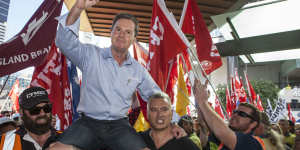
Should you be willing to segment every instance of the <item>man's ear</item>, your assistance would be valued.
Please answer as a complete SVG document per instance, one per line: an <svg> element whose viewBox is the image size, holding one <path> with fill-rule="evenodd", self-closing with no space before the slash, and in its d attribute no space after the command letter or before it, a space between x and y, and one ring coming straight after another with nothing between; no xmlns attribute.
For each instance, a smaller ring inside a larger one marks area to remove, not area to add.
<svg viewBox="0 0 300 150"><path fill-rule="evenodd" d="M253 121L250 125L251 130L253 130L258 124L258 122L257 121Z"/></svg>

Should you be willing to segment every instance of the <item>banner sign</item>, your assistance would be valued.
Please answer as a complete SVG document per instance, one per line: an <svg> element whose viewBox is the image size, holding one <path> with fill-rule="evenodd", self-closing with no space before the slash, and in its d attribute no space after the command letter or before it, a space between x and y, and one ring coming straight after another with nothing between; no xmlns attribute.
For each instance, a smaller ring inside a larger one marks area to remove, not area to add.
<svg viewBox="0 0 300 150"><path fill-rule="evenodd" d="M55 37L58 23L55 19L55 17L59 16L61 12L62 6L63 1L59 0L45 0L31 18L26 24L24 28L18 34L8 41L0 45L0 77L6 75L10 74L31 66L37 66L42 63L45 57L50 51L51 45Z"/></svg>

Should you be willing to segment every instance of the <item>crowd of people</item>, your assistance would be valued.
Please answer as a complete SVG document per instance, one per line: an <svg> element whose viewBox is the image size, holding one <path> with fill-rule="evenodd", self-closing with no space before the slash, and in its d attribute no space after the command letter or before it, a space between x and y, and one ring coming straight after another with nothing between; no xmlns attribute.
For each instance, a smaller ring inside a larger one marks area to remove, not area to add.
<svg viewBox="0 0 300 150"><path fill-rule="evenodd" d="M80 114L80 118L74 122L62 133L54 129L55 117L52 118L52 106L46 90L40 87L31 87L23 91L19 97L20 110L18 119L13 118L7 113L0 120L0 126L1 138L0 149L9 150L69 150L79 149L86 150L179 150L185 149L190 150L279 150L300 150L300 128L294 126L287 120L280 120L278 124L271 124L267 115L249 103L240 103L227 123L217 115L208 103L207 82L203 85L196 79L193 88L198 114L196 118L186 115L181 117L177 124L172 123L173 112L170 97L159 88L146 69L142 66L129 55L128 49L136 39L138 31L138 23L135 17L129 14L120 14L116 16L112 24L111 33L111 46L107 48L100 48L94 45L80 43L78 39L79 23L79 17L82 11L96 4L100 0L77 0L69 13L58 18L59 26L56 37L56 44L64 55L82 70L82 79L80 103L77 110ZM137 133L129 122L128 117L128 111L131 106L133 96L137 89L143 100L147 100L147 116L150 126L148 130Z"/></svg>

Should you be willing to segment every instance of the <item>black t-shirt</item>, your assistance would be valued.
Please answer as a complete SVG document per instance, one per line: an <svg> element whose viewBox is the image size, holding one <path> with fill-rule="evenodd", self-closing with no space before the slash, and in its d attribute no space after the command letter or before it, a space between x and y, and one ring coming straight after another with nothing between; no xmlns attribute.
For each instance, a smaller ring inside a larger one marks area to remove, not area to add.
<svg viewBox="0 0 300 150"><path fill-rule="evenodd" d="M157 149L151 137L150 136L150 130L146 130L148 131L138 133L141 135L145 142L148 148L150 148L152 150L199 150L199 148L187 137L183 137L179 139L174 138L170 140L164 145Z"/></svg>
<svg viewBox="0 0 300 150"><path fill-rule="evenodd" d="M235 133L237 137L237 143L235 149L236 150L263 150L261 144L250 134L245 134L237 132L235 132ZM209 146L210 148L210 150L216 149L216 147L219 147L220 143L220 142L214 135L210 135L208 140L208 144L205 146ZM228 150L230 149L225 146L223 146L221 150Z"/></svg>

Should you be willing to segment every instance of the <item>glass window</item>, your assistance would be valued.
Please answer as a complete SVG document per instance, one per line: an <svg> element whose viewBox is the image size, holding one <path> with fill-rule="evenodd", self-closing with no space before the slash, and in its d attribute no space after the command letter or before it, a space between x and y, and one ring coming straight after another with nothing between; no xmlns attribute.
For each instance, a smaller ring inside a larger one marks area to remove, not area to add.
<svg viewBox="0 0 300 150"><path fill-rule="evenodd" d="M6 15L7 16L8 15L8 11L1 8L0 9L0 14Z"/></svg>
<svg viewBox="0 0 300 150"><path fill-rule="evenodd" d="M10 8L9 7L9 4L6 3L2 1L0 1L0 6L6 9Z"/></svg>
<svg viewBox="0 0 300 150"><path fill-rule="evenodd" d="M6 22L7 21L7 17L4 16L0 14L0 22Z"/></svg>

